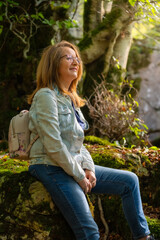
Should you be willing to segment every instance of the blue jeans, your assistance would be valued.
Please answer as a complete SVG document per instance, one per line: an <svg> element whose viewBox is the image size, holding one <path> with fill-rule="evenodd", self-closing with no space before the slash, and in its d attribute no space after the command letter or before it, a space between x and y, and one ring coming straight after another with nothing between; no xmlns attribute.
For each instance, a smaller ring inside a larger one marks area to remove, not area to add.
<svg viewBox="0 0 160 240"><path fill-rule="evenodd" d="M54 202L56 204L71 227L75 235L77 240L99 240L99 233L97 225L94 220L91 214L86 197L84 193L81 188L75 180L65 172L62 168L54 166L40 164L38 165L31 165L29 168L29 172L34 176L40 181L41 181L51 195ZM123 207L124 213L132 232L134 239L138 239L150 234L146 220L143 212L141 198L140 194L138 177L134 173L127 171L115 169L108 168L99 166L95 166L95 172L97 180L96 186L92 189L91 193L100 193L113 194L120 195L122 200Z"/></svg>

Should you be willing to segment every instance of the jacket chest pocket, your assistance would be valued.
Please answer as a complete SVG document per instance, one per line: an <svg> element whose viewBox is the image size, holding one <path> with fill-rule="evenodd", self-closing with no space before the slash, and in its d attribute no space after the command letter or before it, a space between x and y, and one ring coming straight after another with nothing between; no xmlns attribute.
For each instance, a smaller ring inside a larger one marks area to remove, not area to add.
<svg viewBox="0 0 160 240"><path fill-rule="evenodd" d="M73 125L72 118L72 111L67 107L60 106L59 108L58 106L58 114L59 118L60 128L63 127L61 128L66 128L71 127L72 123Z"/></svg>

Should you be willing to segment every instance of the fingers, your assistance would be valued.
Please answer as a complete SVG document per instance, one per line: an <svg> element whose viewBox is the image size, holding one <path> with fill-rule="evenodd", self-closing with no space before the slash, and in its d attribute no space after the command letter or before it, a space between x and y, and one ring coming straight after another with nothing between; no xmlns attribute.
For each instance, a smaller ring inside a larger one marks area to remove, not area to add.
<svg viewBox="0 0 160 240"><path fill-rule="evenodd" d="M92 187L92 185L88 179L86 179L86 183L84 189L85 194L86 194L91 191Z"/></svg>
<svg viewBox="0 0 160 240"><path fill-rule="evenodd" d="M87 185L84 192L85 192L86 195L88 193L91 192L92 188L96 185L96 182L92 182L92 184L87 178Z"/></svg>
<svg viewBox="0 0 160 240"><path fill-rule="evenodd" d="M91 174L92 175L88 176L88 178L86 177L82 180L79 182L79 184L85 194L89 193L90 191L91 193L92 188L95 187L96 183L96 178L94 174L95 173Z"/></svg>
<svg viewBox="0 0 160 240"><path fill-rule="evenodd" d="M93 189L96 185L96 180L95 180L91 182L91 183Z"/></svg>
<svg viewBox="0 0 160 240"><path fill-rule="evenodd" d="M96 179L95 175L92 171L88 170L85 171L87 179L89 180L92 186L92 188L95 187L96 183Z"/></svg>
<svg viewBox="0 0 160 240"><path fill-rule="evenodd" d="M96 184L96 178L94 177L90 177L89 180L92 185L93 188Z"/></svg>
<svg viewBox="0 0 160 240"><path fill-rule="evenodd" d="M91 192L92 186L92 185L88 179L88 192Z"/></svg>
<svg viewBox="0 0 160 240"><path fill-rule="evenodd" d="M80 187L81 187L85 194L87 194L90 190L91 192L92 186L88 179L85 177L84 179L79 182Z"/></svg>

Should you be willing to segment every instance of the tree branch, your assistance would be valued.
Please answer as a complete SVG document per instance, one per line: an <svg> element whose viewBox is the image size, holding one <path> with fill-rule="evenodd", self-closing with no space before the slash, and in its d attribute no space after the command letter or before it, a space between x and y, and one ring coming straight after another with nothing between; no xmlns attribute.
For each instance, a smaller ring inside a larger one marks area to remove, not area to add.
<svg viewBox="0 0 160 240"><path fill-rule="evenodd" d="M79 0L72 0L71 4L67 12L67 17L73 19L74 19L74 17L76 13L78 8ZM71 18L72 11L73 13L72 17ZM74 9L74 13L73 11Z"/></svg>
<svg viewBox="0 0 160 240"><path fill-rule="evenodd" d="M5 13L6 19L7 19L10 25L10 28L9 28L11 32L15 35L26 45L23 51L23 55L25 59L26 58L28 57L27 54L29 52L30 48L30 41L31 37L32 37L36 34L38 27L30 17L29 19L30 23L30 27L29 36L26 35L24 31L19 31L16 27L16 23L11 21L8 15L8 3L6 4ZM25 14L26 16L30 16L29 15L25 9L21 7L17 6L17 8L23 9L22 10ZM33 24L35 28L35 29L34 33L33 31Z"/></svg>

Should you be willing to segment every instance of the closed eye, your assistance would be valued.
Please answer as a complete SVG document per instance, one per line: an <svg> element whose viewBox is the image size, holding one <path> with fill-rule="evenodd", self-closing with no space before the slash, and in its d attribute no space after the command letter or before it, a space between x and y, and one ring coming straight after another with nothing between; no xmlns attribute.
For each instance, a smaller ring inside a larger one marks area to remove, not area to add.
<svg viewBox="0 0 160 240"><path fill-rule="evenodd" d="M71 57L66 57L67 60L73 60L73 58Z"/></svg>

